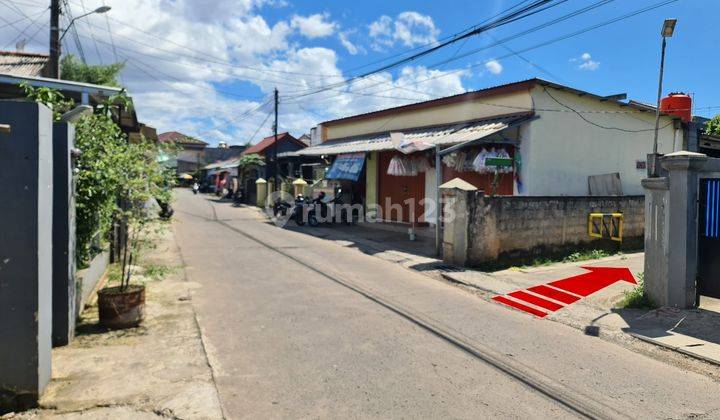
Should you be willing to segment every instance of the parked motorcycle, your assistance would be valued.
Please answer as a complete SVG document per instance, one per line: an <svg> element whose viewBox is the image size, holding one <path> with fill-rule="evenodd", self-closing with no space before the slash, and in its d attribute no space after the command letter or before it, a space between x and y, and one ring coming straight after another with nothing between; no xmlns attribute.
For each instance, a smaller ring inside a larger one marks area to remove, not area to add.
<svg viewBox="0 0 720 420"><path fill-rule="evenodd" d="M306 222L311 226L316 226L319 224L309 198L299 195L295 197L293 204L280 200L279 200L274 203L273 212L276 217L280 216L284 217L288 215L289 212L288 220L293 220L297 226L304 226Z"/></svg>
<svg viewBox="0 0 720 420"><path fill-rule="evenodd" d="M338 188L336 192L335 197L330 201L334 204L335 212L339 211L339 221L347 225L356 225L359 219L359 214L353 210L352 206L346 206L342 193L342 189Z"/></svg>

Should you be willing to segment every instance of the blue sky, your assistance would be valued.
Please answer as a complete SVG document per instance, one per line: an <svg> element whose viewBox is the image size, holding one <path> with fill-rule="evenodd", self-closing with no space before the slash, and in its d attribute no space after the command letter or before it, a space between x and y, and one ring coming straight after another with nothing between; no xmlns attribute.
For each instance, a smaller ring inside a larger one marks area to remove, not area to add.
<svg viewBox="0 0 720 420"><path fill-rule="evenodd" d="M711 116L720 112L720 85L715 82L718 64L713 26L720 14L720 1L680 0L631 18L556 43L513 55L510 50L517 52L662 1L658 0L615 0L579 16L494 47L478 49L591 4L599 0L556 0L557 6L529 18L515 22L445 48L415 62L322 94L297 96L379 66L373 62L425 45L477 24L520 2L516 0L444 1L368 0L361 2L334 1L250 0L70 0L71 12L76 15L105 3L114 8L105 16L95 14L76 24L80 45L89 63L127 61L122 79L134 97L141 119L163 131L178 130L214 143L222 139L231 143L256 142L271 132L270 106L264 103L276 85L281 93L280 129L299 135L324 120L530 78L540 77L601 94L628 93L629 98L651 103L655 102L660 48L660 27L664 18L673 17L679 20L675 35L669 42L664 91L685 91L695 96L696 115ZM19 39L27 39L26 51L46 52L46 0L0 0L0 41L7 50ZM64 50L78 54L78 44L68 35ZM4 22L24 18L33 18L10 27ZM460 57L439 67L439 61Z"/></svg>

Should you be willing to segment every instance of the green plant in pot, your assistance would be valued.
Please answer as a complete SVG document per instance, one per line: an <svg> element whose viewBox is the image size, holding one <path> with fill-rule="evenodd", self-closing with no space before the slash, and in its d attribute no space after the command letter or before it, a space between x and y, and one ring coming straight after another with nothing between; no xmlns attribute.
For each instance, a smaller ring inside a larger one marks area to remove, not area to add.
<svg viewBox="0 0 720 420"><path fill-rule="evenodd" d="M150 204L154 201L170 203L172 191L167 187L174 177L157 160L159 145L143 139L139 142L126 144L125 152L117 158L122 161L116 163L124 170L119 174L117 214L115 218L118 222L121 241L124 245L120 260L120 273L119 284L112 284L98 292L98 300L99 318L101 325L110 328L127 328L139 325L144 320L145 292L145 285L134 283L135 271L142 242L146 240L156 213Z"/></svg>

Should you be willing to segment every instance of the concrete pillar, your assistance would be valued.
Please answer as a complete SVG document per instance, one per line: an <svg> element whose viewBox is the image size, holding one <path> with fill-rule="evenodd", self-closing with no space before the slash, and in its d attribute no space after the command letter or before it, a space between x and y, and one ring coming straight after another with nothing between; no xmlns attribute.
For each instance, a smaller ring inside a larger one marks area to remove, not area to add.
<svg viewBox="0 0 720 420"><path fill-rule="evenodd" d="M267 198L268 190L268 183L264 178L260 178L256 180L256 205L259 207L264 207Z"/></svg>
<svg viewBox="0 0 720 420"><path fill-rule="evenodd" d="M75 213L74 190L71 156L71 151L74 147L75 128L73 124L62 122L55 122L53 129L53 284L53 321L52 336L53 346L67 345L74 335L74 330L76 314L75 303L76 286L75 275Z"/></svg>
<svg viewBox="0 0 720 420"><path fill-rule="evenodd" d="M378 176L379 152L371 152L367 154L366 163L366 179L365 177L366 189L365 216L367 220L375 220L378 216Z"/></svg>
<svg viewBox="0 0 720 420"><path fill-rule="evenodd" d="M444 198L443 203L443 220L444 224L443 233L443 260L448 263L459 266L464 266L467 261L468 237L468 197L471 192L461 189L455 188L442 190Z"/></svg>
<svg viewBox="0 0 720 420"><path fill-rule="evenodd" d="M644 287L645 293L654 303L665 306L669 301L668 286L668 256L669 252L668 235L668 225L669 181L667 177L643 179L642 184L645 190L645 231L644 248L645 252L644 269Z"/></svg>
<svg viewBox="0 0 720 420"><path fill-rule="evenodd" d="M704 154L683 151L669 154L661 158L661 166L669 172L667 177L642 180L646 191L646 219L645 242L646 247L645 266L645 284L646 292L656 305L689 308L696 306L697 294L696 285L698 252L697 231L698 171L708 159Z"/></svg>
<svg viewBox="0 0 720 420"><path fill-rule="evenodd" d="M0 245L0 414L3 410L24 409L35 406L50 378L51 370L52 298L52 213L53 205L52 112L46 106L31 102L0 101L0 124L10 124L11 133L0 133L0 195L5 198L0 201L0 219L3 223Z"/></svg>
<svg viewBox="0 0 720 420"><path fill-rule="evenodd" d="M305 195L305 190L308 184L308 183L301 178L296 179L298 180L293 181L294 196L303 195Z"/></svg>

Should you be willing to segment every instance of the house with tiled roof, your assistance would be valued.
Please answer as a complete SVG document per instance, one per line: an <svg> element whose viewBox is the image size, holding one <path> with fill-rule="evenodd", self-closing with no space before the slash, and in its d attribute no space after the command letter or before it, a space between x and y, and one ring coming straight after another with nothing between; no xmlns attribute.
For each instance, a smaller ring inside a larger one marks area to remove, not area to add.
<svg viewBox="0 0 720 420"><path fill-rule="evenodd" d="M173 144L179 147L176 160L176 169L178 176L186 174L192 175L202 167L205 163L205 150L209 143L176 131L170 131L158 135L160 142Z"/></svg>
<svg viewBox="0 0 720 420"><path fill-rule="evenodd" d="M287 132L277 134L277 153L293 152L308 146ZM275 152L275 136L268 136L256 144L249 147L243 152L244 155L251 154L259 154L267 158L272 158L272 156Z"/></svg>
<svg viewBox="0 0 720 420"><path fill-rule="evenodd" d="M0 51L0 74L9 74L19 76L44 77L48 77L50 73L49 60L49 55L20 52Z"/></svg>

